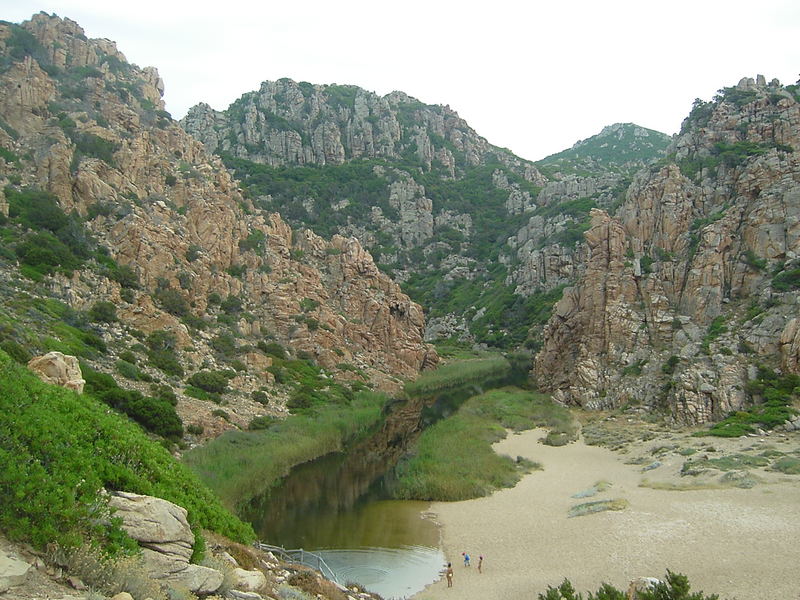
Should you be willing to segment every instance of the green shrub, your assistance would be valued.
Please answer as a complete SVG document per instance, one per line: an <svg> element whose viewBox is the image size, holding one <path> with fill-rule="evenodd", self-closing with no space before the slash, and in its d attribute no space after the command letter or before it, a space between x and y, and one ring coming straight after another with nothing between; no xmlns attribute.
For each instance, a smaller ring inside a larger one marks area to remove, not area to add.
<svg viewBox="0 0 800 600"><path fill-rule="evenodd" d="M266 354L281 359L285 359L287 355L282 345L276 342L272 342L258 341L257 347L261 350Z"/></svg>
<svg viewBox="0 0 800 600"><path fill-rule="evenodd" d="M189 524L213 530L244 542L252 541L253 530L224 509L217 498L183 465L179 463L160 445L151 441L141 430L88 395L81 396L59 387L46 385L0 352L0 471L0 528L9 539L31 543L40 550L52 542L68 548L88 543L99 544L108 551L133 550L136 546L118 529L118 521L109 519L100 490L119 490L161 497L187 508Z"/></svg>
<svg viewBox="0 0 800 600"><path fill-rule="evenodd" d="M204 427L199 424L189 424L186 429L187 433L194 435L201 435L204 431Z"/></svg>
<svg viewBox="0 0 800 600"><path fill-rule="evenodd" d="M194 244L190 244L185 254L185 257L188 262L192 262L198 259L202 252L202 247L198 245Z"/></svg>
<svg viewBox="0 0 800 600"><path fill-rule="evenodd" d="M192 375L186 382L205 391L218 394L225 393L227 390L228 378L226 374L220 371L201 371Z"/></svg>
<svg viewBox="0 0 800 600"><path fill-rule="evenodd" d="M0 349L7 353L12 358L17 362L25 366L31 360L32 356L27 350L15 341L11 339L4 339L0 344Z"/></svg>
<svg viewBox="0 0 800 600"><path fill-rule="evenodd" d="M116 310L114 303L107 301L96 301L90 308L87 314L90 320L94 322L112 323L117 321Z"/></svg>
<svg viewBox="0 0 800 600"><path fill-rule="evenodd" d="M666 374L670 375L674 373L676 368L680 361L680 357L676 355L672 355L662 366L662 372Z"/></svg>
<svg viewBox="0 0 800 600"><path fill-rule="evenodd" d="M800 384L800 376L789 374L780 376L770 369L764 366L759 366L757 379L746 382L745 391L753 398L753 404L748 410L735 412L723 420L713 425L705 434L723 437L735 437L755 432L755 425L766 428L773 428L792 418L796 412L792 405Z"/></svg>
<svg viewBox="0 0 800 600"><path fill-rule="evenodd" d="M253 418L250 422L248 426L248 430L260 430L267 429L275 423L280 420L275 417L269 416L259 416Z"/></svg>
<svg viewBox="0 0 800 600"><path fill-rule="evenodd" d="M257 230L250 233L247 238L240 240L238 244L241 251L247 251L247 250L258 252L262 250L266 241L266 236L261 230Z"/></svg>
<svg viewBox="0 0 800 600"><path fill-rule="evenodd" d="M150 376L140 370L136 365L124 360L118 360L115 364L116 369L124 378L136 381L151 381L152 379Z"/></svg>
<svg viewBox="0 0 800 600"><path fill-rule="evenodd" d="M680 574L676 574L668 570L664 581L660 581L651 588L637 592L637 599L642 600L718 600L718 595L714 594L707 596L700 592L690 593L691 589L687 576ZM548 587L547 592L538 594L538 600L583 600L583 595L577 592L567 578L566 578L558 587ZM623 592L604 582L598 590L596 595L589 592L587 600L625 600L628 596Z"/></svg>
<svg viewBox="0 0 800 600"><path fill-rule="evenodd" d="M187 301L179 291L168 287L164 287L156 290L153 294L154 297L165 311L179 317L184 317L189 314L190 308Z"/></svg>
<svg viewBox="0 0 800 600"><path fill-rule="evenodd" d="M183 434L183 426L173 406L163 400L144 396L136 390L127 390L119 387L114 379L109 375L95 371L86 365L81 364L81 369L85 382L85 393L90 394L114 408L130 417L149 431L166 438L173 439L180 439Z"/></svg>
<svg viewBox="0 0 800 600"><path fill-rule="evenodd" d="M216 404L221 404L222 398L220 394L205 391L189 384L184 390L184 394L191 397L196 398L200 400L212 402Z"/></svg>
<svg viewBox="0 0 800 600"><path fill-rule="evenodd" d="M148 353L149 364L165 373L165 374L180 377L184 376L184 370L179 360L175 355L173 351L167 350L150 350Z"/></svg>
<svg viewBox="0 0 800 600"><path fill-rule="evenodd" d="M210 412L214 416L220 417L226 421L230 421L230 419L229 414L225 411L221 409L216 409Z"/></svg>
<svg viewBox="0 0 800 600"><path fill-rule="evenodd" d="M235 314L240 313L243 307L242 300L236 296L230 295L219 303L220 307L226 314Z"/></svg>
<svg viewBox="0 0 800 600"><path fill-rule="evenodd" d="M129 350L126 350L119 353L119 359L130 363L135 365L138 361L137 357L134 353Z"/></svg>
<svg viewBox="0 0 800 600"><path fill-rule="evenodd" d="M168 403L173 406L176 406L178 401L177 397L173 389L169 385L153 383L150 387L152 396Z"/></svg>
<svg viewBox="0 0 800 600"><path fill-rule="evenodd" d="M772 280L772 285L775 290L781 292L789 291L791 290L800 288L800 268L786 271L782 271L774 276Z"/></svg>
<svg viewBox="0 0 800 600"><path fill-rule="evenodd" d="M263 405L269 405L269 398L266 393L262 391L257 390L250 393L253 400Z"/></svg>
<svg viewBox="0 0 800 600"><path fill-rule="evenodd" d="M226 357L233 357L238 353L238 349L235 338L231 334L225 333L221 333L212 339L209 345L217 352Z"/></svg>

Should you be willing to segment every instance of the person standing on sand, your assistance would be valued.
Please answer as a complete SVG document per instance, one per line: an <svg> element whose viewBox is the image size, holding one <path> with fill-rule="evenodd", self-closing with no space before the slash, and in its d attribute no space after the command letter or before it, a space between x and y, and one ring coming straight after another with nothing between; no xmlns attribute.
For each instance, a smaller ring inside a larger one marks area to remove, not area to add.
<svg viewBox="0 0 800 600"><path fill-rule="evenodd" d="M481 555L479 555L479 561L477 567L478 572L481 573L482 573L482 568L483 556Z"/></svg>
<svg viewBox="0 0 800 600"><path fill-rule="evenodd" d="M448 562L446 571L447 587L452 587L453 577L453 571L452 566L450 562Z"/></svg>
<svg viewBox="0 0 800 600"><path fill-rule="evenodd" d="M468 553L466 553L462 552L462 556L464 557L464 565L465 567L469 567L470 565L470 557Z"/></svg>

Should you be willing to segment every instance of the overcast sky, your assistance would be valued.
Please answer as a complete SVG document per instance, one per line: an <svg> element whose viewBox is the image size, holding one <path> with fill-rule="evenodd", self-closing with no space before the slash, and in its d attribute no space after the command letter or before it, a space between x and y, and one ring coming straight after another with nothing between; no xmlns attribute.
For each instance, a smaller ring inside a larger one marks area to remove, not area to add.
<svg viewBox="0 0 800 600"><path fill-rule="evenodd" d="M632 122L670 134L676 132L695 98L710 99L718 89L760 73L786 84L798 81L800 70L800 3L796 0L566 0L420 1L382 2L378 0L185 1L50 0L0 0L0 19L19 23L40 10L78 21L89 37L111 38L132 64L157 67L164 81L166 106L176 119L201 100L222 111L243 93L257 89L261 81L287 78L314 83L354 84L382 95L399 89L427 104L448 104L491 144L505 147L532 161L569 147L614 122Z"/></svg>

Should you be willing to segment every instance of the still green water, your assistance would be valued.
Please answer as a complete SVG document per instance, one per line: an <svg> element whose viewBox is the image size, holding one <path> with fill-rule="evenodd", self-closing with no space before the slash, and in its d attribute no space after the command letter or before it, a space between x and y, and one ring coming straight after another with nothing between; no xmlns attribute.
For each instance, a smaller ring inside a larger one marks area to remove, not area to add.
<svg viewBox="0 0 800 600"><path fill-rule="evenodd" d="M332 454L296 467L280 486L253 502L242 516L252 523L260 540L289 549L304 549L320 555L336 574L340 583L355 582L387 599L407 598L439 578L445 559L439 548L439 530L431 520L422 516L429 506L424 502L387 500L386 487L389 483L387 457L368 452L348 454Z"/></svg>

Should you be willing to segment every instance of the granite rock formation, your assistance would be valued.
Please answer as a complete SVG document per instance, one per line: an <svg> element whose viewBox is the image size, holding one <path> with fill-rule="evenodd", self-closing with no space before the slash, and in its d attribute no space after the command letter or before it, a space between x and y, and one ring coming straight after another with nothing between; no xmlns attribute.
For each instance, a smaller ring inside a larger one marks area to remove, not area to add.
<svg viewBox="0 0 800 600"><path fill-rule="evenodd" d="M0 178L14 190L41 189L54 195L64 213L78 215L107 257L128 270L136 282L125 286L99 269L55 273L48 284L50 292L76 310L86 310L99 300L114 303L119 321L107 332L132 344L131 332L167 331L175 336L182 359L192 372L214 353L210 348L220 308L208 298L234 298L238 303L227 320L231 334L250 345L248 364L252 367L231 384L248 393L270 381L269 358L255 348L256 342L267 337L335 372L338 365L349 364L390 390L438 360L435 351L423 341L424 323L422 309L403 294L398 285L377 269L369 253L352 236L324 240L307 230L290 228L278 214L259 210L244 196L219 159L207 153L203 145L184 132L163 108L163 83L155 69L130 65L112 41L87 39L78 23L41 13L21 25L0 24L0 54L3 60L0 91L0 144L6 152L0 162ZM339 150L324 143L322 152L333 160ZM3 270L15 270L14 261L2 263ZM167 295L181 310L169 310ZM211 357L204 366L213 368L218 363ZM0 205L9 214L5 196Z"/></svg>
<svg viewBox="0 0 800 600"><path fill-rule="evenodd" d="M662 162L638 172L614 216L593 209L590 229L585 234L587 257L578 284L567 289L545 329L543 346L535 361L535 374L542 387L561 401L590 408L607 408L640 403L645 410L665 409L679 422L700 423L718 419L746 404L745 383L754 377L754 364L761 362L797 374L797 310L796 277L800 247L800 165L795 148L800 148L800 108L795 87L746 79L708 103L698 102Z"/></svg>

